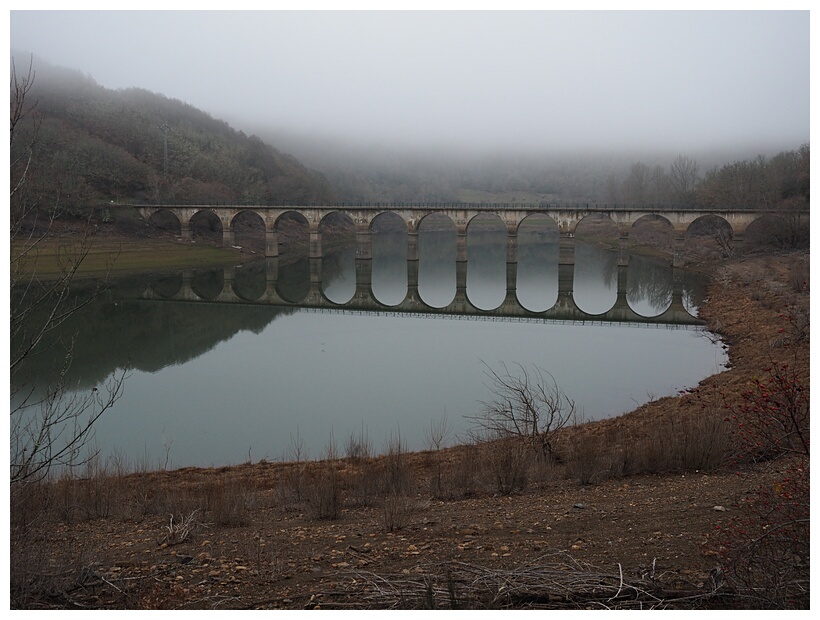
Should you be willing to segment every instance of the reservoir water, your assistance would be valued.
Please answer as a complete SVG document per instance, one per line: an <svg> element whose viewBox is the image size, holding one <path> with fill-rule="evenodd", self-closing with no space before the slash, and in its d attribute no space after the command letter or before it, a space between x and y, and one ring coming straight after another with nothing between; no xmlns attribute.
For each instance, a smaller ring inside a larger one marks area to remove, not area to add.
<svg viewBox="0 0 820 620"><path fill-rule="evenodd" d="M575 402L581 419L599 419L624 413L653 398L671 395L724 368L726 353L693 321L652 323L641 319L670 315L677 303L694 316L706 290L705 278L670 268L667 262L632 256L627 267L618 267L615 253L577 241L574 265L558 265L558 243L534 237L520 240L514 291L509 291L503 230L499 236L471 237L466 272L466 296L460 291L453 233L420 234L418 265L406 262L406 238L386 233L373 236L373 260L357 261L353 248L326 257L318 265L305 258L287 263L268 259L228 269L207 269L115 280L102 295L61 326L62 343L74 337L75 345L67 380L78 393L102 387L111 376L128 368L122 398L96 424L94 442L104 456L117 455L128 463L155 466L215 466L286 458L297 443L313 458L321 458L331 438L341 452L349 436L365 434L377 453L384 450L390 437L400 436L408 449L425 449L425 431L445 416L451 444L467 438L471 417L489 397L485 366L536 365L553 375L559 387ZM62 356L56 353L37 357L23 372L37 390L59 373ZM614 320L606 315L624 292L631 319ZM549 310L574 302L573 314L545 316ZM417 270L417 291L408 291Z"/></svg>

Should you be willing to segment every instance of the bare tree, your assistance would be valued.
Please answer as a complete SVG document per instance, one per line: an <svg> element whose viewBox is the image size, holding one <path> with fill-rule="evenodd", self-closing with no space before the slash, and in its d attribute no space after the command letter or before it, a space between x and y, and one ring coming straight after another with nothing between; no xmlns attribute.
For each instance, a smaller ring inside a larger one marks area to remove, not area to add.
<svg viewBox="0 0 820 620"><path fill-rule="evenodd" d="M69 294L69 287L90 248L90 228L80 237L60 246L57 251L58 275L47 279L39 278L34 267L37 254L46 243L60 210L60 204L43 207L31 187L36 161L34 154L40 122L35 103L30 98L35 76L31 64L25 76L18 75L13 59L11 66L10 101L10 349L10 477L12 495L27 483L41 480L56 466L81 464L88 455L80 456L91 438L94 423L121 395L124 374L112 380L101 391L95 388L84 394L69 391L66 379L72 356L72 342L61 349L47 338L70 316L93 299L93 295L78 300ZM25 362L37 355L63 355L64 359L61 371L46 388L38 388L25 377Z"/></svg>
<svg viewBox="0 0 820 620"><path fill-rule="evenodd" d="M629 173L627 177L624 181L624 193L627 202L634 204L645 204L647 199L649 189L650 177L650 168L645 164L641 162L637 162L631 165Z"/></svg>
<svg viewBox="0 0 820 620"><path fill-rule="evenodd" d="M529 368L517 363L512 372L503 361L498 372L482 361L488 381L485 385L493 396L482 404L480 415L469 416L485 434L498 439L523 438L550 460L555 459L553 437L555 432L564 426L572 419L575 412L575 404L558 386L553 376L548 372L534 365Z"/></svg>
<svg viewBox="0 0 820 620"><path fill-rule="evenodd" d="M695 191L699 177L699 166L695 160L679 154L671 164L669 177L671 186L671 191L674 203L683 206L693 206L695 203Z"/></svg>

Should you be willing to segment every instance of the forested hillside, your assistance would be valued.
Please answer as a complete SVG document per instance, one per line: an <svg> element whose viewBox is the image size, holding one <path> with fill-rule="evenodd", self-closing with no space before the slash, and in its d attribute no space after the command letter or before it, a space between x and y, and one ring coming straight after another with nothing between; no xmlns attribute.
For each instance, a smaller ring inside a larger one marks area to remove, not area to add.
<svg viewBox="0 0 820 620"><path fill-rule="evenodd" d="M35 105L34 123L19 124L12 148L28 147L36 131L32 162L27 176L28 196L43 205L57 205L70 210L111 202L188 203L324 204L337 199L324 177L304 167L293 157L280 152L257 137L247 135L185 103L137 88L114 90L104 88L80 72L51 66L36 59L17 58L15 62L18 79L27 75L31 63L33 82L26 104Z"/></svg>
<svg viewBox="0 0 820 620"><path fill-rule="evenodd" d="M770 149L764 153L728 148L725 152L681 153L669 152L669 145L660 144L656 153L614 152L563 153L551 151L547 146L542 153L467 152L454 147L451 153L442 153L434 149L409 151L377 145L353 145L320 137L309 137L259 128L259 133L274 143L283 145L309 166L323 173L345 202L376 202L381 201L535 203L539 202L694 206L736 208L765 208L798 207L808 204L810 151L809 144L797 145L791 150Z"/></svg>
<svg viewBox="0 0 820 620"><path fill-rule="evenodd" d="M98 85L90 76L35 60L30 103L36 103L37 134L28 191L41 204L71 209L114 202L167 203L326 204L341 202L470 202L630 204L765 208L800 207L808 204L810 149L807 143L790 150L740 157L729 155L606 153L508 153L404 151L400 148L356 146L321 136L310 137L260 127L250 136L188 104L137 88L111 90ZM28 145L32 124L19 127L13 148ZM26 75L30 58L16 58L16 73ZM274 145L297 156L287 155L269 145Z"/></svg>

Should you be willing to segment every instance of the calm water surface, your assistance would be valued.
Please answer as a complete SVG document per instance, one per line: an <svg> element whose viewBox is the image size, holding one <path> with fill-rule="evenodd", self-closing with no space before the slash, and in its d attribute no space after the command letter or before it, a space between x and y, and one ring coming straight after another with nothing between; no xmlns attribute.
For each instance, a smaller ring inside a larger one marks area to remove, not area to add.
<svg viewBox="0 0 820 620"><path fill-rule="evenodd" d="M105 454L119 454L131 462L163 463L167 453L171 467L220 465L284 458L295 443L301 441L311 457L320 458L331 437L341 450L350 435L366 432L376 451L384 450L388 437L399 434L409 449L425 448L425 430L445 416L452 430L450 443L466 436L468 419L489 396L482 361L497 369L501 363L535 364L551 373L587 420L621 414L652 398L673 394L722 369L726 354L698 329L621 323L501 320L497 317L390 313L407 294L406 236L382 232L373 236L372 294L386 311L352 311L219 302L224 285L224 271L199 271L186 279L191 301L176 301L183 281L180 273L119 282L66 326L66 332L80 335L69 379L80 392L102 385L117 369L130 367L122 399L98 422L95 440ZM684 305L694 314L706 282L677 273L663 263L633 256L627 271L627 301L640 316L659 316L673 303L673 277L682 279ZM552 308L558 297L557 239L534 236L520 239L516 297L520 305L534 313ZM507 296L504 230L468 236L467 297L475 307L489 312L499 306ZM448 305L456 295L455 232L419 234L418 293L424 302L437 309ZM618 267L613 253L577 242L573 297L579 308L592 315L606 312L617 300ZM257 299L272 285L282 299L307 306L311 288L308 259L270 271L264 263L237 268L232 289L247 299ZM350 248L322 261L321 289L325 298L341 306L356 296L355 252ZM55 370L54 360L30 367L31 380L42 385Z"/></svg>

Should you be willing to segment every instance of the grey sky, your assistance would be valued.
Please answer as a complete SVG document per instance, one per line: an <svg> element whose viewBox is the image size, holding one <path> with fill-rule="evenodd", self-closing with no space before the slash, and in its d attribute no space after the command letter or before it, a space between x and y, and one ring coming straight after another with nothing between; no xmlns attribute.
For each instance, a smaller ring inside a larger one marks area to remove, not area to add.
<svg viewBox="0 0 820 620"><path fill-rule="evenodd" d="M103 86L114 88L137 86L185 101L241 128L269 127L409 145L453 145L473 147L620 149L643 147L688 149L770 143L792 149L809 140L809 11L690 12L495 12L101 12L11 11L10 47L86 73Z"/></svg>

